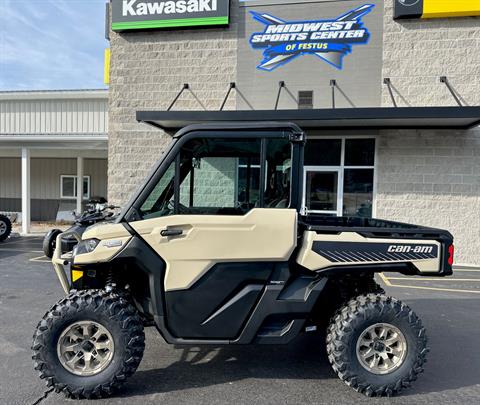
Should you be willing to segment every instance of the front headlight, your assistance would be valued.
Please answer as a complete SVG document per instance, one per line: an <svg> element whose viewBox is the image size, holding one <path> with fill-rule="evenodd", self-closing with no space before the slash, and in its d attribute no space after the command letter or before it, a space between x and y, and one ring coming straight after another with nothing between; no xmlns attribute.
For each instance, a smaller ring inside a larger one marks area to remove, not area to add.
<svg viewBox="0 0 480 405"><path fill-rule="evenodd" d="M80 242L78 244L75 248L74 253L74 255L89 253L93 252L100 242L101 241L95 238L91 238L93 239L87 239Z"/></svg>

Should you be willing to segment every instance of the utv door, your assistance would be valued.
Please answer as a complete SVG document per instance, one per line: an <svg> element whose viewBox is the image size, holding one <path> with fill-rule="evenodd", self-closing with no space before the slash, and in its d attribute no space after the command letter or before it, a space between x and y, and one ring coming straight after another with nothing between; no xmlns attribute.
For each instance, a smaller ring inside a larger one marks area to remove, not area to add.
<svg viewBox="0 0 480 405"><path fill-rule="evenodd" d="M180 338L231 339L238 336L275 267L288 261L296 245L297 212L291 201L291 180L292 166L297 164L288 133L282 132L237 133L211 133L199 132L187 134L178 141L167 157L166 167L153 177L143 198L138 205L138 213L141 219L130 223L132 227L165 262L163 286L156 286L156 293L164 294L167 326L171 334Z"/></svg>

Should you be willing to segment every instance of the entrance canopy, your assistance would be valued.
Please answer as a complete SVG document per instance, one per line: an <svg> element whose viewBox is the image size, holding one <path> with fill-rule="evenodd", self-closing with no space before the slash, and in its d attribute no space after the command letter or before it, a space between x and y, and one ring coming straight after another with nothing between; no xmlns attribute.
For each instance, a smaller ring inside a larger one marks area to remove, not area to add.
<svg viewBox="0 0 480 405"><path fill-rule="evenodd" d="M278 122L292 122L298 125L303 129L351 129L356 128L379 129L468 129L480 125L480 106L470 107L403 107L381 108L354 108L287 110L258 110L236 111L138 111L136 117L138 121L147 123L167 131L174 131L191 124L231 122L273 121Z"/></svg>

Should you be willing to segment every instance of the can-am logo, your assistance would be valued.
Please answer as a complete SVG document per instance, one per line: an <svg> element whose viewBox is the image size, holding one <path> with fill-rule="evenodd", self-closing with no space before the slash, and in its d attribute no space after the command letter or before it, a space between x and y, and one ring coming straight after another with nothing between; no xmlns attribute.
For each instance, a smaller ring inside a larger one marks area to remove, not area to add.
<svg viewBox="0 0 480 405"><path fill-rule="evenodd" d="M387 252L392 253L418 253L429 254L433 252L433 248L432 246L424 245L408 246L410 245L390 245L387 250Z"/></svg>
<svg viewBox="0 0 480 405"><path fill-rule="evenodd" d="M362 17L371 12L375 5L367 4L350 11L334 20L319 20L297 21L288 22L268 14L260 14L251 10L252 17L266 26L264 31L251 34L249 42L254 49L265 49L263 53L263 59L257 68L262 70L271 71L301 55L306 54L317 56L338 69L343 69L343 58L352 51L352 45L368 44L370 32L363 26Z"/></svg>
<svg viewBox="0 0 480 405"><path fill-rule="evenodd" d="M217 10L217 0L186 0L150 2L143 2L136 0L123 0L122 7L122 12L123 16L131 16L154 15L169 14L197 13L213 11Z"/></svg>

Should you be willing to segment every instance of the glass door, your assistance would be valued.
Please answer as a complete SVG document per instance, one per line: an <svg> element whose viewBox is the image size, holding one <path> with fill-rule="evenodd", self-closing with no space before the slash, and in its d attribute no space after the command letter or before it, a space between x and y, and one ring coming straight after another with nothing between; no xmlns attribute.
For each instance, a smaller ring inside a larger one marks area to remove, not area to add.
<svg viewBox="0 0 480 405"><path fill-rule="evenodd" d="M341 216L343 204L342 199L342 190L343 178L342 171L338 168L314 167L305 167L304 172L303 212L305 214L310 213L327 214Z"/></svg>

